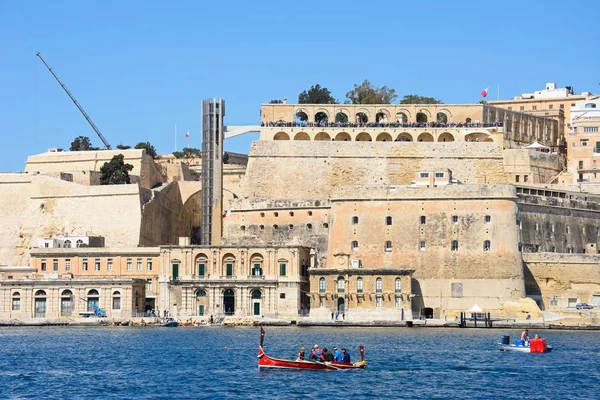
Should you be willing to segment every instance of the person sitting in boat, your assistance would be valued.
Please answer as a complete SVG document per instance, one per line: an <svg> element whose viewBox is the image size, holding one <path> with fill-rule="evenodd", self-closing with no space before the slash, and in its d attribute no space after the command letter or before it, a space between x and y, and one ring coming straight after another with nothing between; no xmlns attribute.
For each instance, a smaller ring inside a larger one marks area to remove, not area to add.
<svg viewBox="0 0 600 400"><path fill-rule="evenodd" d="M330 362L332 362L334 359L333 354L330 352L328 350L325 346L322 351L321 357L321 361Z"/></svg>
<svg viewBox="0 0 600 400"><path fill-rule="evenodd" d="M318 345L315 344L311 352L311 357L310 357L312 360L319 361L321 360L321 352Z"/></svg>
<svg viewBox="0 0 600 400"><path fill-rule="evenodd" d="M337 362L342 362L343 360L343 355L341 351L336 347L334 347L334 360Z"/></svg>
<svg viewBox="0 0 600 400"><path fill-rule="evenodd" d="M524 341L528 341L529 339L528 333L528 329L525 329L521 334L521 340Z"/></svg>
<svg viewBox="0 0 600 400"><path fill-rule="evenodd" d="M351 361L351 359L349 353L345 350L347 349L343 348L341 349L343 356L342 362L346 363L350 363Z"/></svg>
<svg viewBox="0 0 600 400"><path fill-rule="evenodd" d="M297 355L297 361L300 361L305 360L305 348L303 345L300 349L300 350Z"/></svg>

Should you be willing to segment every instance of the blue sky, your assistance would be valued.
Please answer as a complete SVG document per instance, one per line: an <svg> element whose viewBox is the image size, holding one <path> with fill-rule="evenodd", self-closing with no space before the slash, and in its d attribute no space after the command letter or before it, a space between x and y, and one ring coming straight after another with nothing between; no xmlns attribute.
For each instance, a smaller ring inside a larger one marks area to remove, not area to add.
<svg viewBox="0 0 600 400"><path fill-rule="evenodd" d="M90 136L94 145L101 147L100 140L35 54L40 51L95 122L112 146L150 141L161 154L174 150L174 123L179 127L178 148L185 144L184 133L190 130L189 146L200 147L200 106L202 98L221 97L227 101L226 120L227 125L258 124L260 104L276 98L295 101L300 92L317 83L330 89L341 102L353 85L369 78L373 84L394 87L399 95L414 94L433 96L447 103L470 103L480 101L480 91L489 85L493 100L499 83L502 99L542 88L546 82L574 86L576 91L600 92L599 1L408 2L262 1L165 2L151 1L34 1L0 0L0 135L0 171L22 171L28 155L44 152L49 147L67 148L76 135ZM255 135L226 140L226 150L246 153Z"/></svg>

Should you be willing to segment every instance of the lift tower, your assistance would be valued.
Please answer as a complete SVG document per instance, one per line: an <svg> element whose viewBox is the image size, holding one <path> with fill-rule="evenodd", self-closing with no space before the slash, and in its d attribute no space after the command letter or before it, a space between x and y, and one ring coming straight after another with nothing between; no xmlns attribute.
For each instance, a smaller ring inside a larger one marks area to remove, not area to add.
<svg viewBox="0 0 600 400"><path fill-rule="evenodd" d="M42 56L40 52L35 55L37 55L56 79L83 115L99 137L103 143L107 150L111 150L111 147L99 130L88 115L80 105L71 93L66 86L56 74Z"/></svg>

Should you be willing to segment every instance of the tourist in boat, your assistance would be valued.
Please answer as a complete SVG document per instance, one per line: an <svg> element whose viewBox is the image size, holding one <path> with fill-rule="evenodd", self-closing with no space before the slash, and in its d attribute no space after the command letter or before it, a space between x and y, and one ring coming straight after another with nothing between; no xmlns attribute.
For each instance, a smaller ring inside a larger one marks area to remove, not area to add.
<svg viewBox="0 0 600 400"><path fill-rule="evenodd" d="M319 361L321 360L321 352L318 345L315 344L313 348L311 353L311 357L310 357L312 360Z"/></svg>
<svg viewBox="0 0 600 400"><path fill-rule="evenodd" d="M297 361L301 361L305 360L305 348L303 345L300 349L300 350L297 355Z"/></svg>
<svg viewBox="0 0 600 400"><path fill-rule="evenodd" d="M528 341L529 339L528 333L528 329L525 329L521 334L521 340L524 341Z"/></svg>
<svg viewBox="0 0 600 400"><path fill-rule="evenodd" d="M334 347L334 360L337 362L342 362L343 360L343 355L341 351L336 348L338 347Z"/></svg>
<svg viewBox="0 0 600 400"><path fill-rule="evenodd" d="M326 347L324 347L321 356L321 361L330 362L332 362L334 359L333 355L331 352L330 353Z"/></svg>
<svg viewBox="0 0 600 400"><path fill-rule="evenodd" d="M344 347L341 349L343 355L343 359L342 362L346 363L350 363L351 361L351 359L349 354Z"/></svg>

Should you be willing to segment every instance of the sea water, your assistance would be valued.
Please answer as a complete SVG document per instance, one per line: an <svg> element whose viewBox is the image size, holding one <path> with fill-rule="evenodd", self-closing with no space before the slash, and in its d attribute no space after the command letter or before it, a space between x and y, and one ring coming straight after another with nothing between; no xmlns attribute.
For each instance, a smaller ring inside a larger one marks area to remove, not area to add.
<svg viewBox="0 0 600 400"><path fill-rule="evenodd" d="M346 347L355 361L359 360L358 345L366 346L367 369L344 371L257 371L258 328L200 327L188 328L138 327L17 327L0 329L0 398L146 398L150 399L185 398L192 399L217 398L282 398L481 399L600 399L600 331L530 331L530 335L540 333L555 349L549 354L502 353L497 345L502 335L511 335L511 342L520 335L518 330L407 328L322 328L266 327L265 350L272 357L293 359L301 346L309 348L317 344L321 347Z"/></svg>

